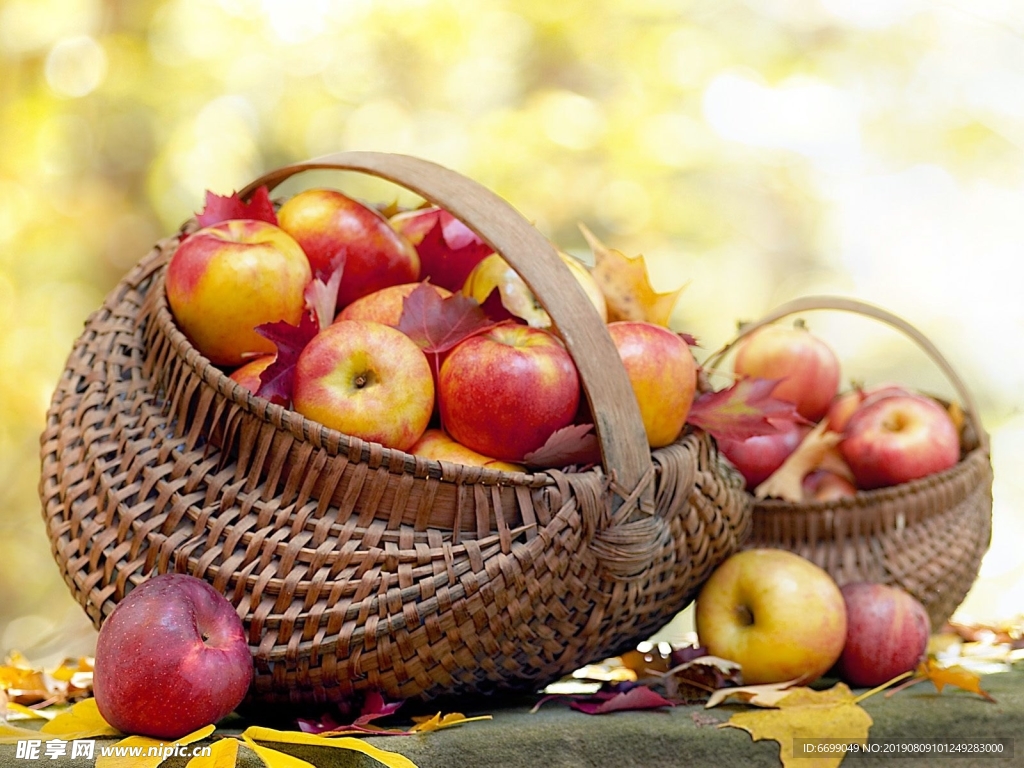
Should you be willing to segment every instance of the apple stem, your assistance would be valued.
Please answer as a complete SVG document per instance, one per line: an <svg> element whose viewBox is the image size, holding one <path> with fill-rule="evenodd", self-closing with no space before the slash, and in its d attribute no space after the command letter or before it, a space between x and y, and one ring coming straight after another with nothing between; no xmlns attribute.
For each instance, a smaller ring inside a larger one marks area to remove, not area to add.
<svg viewBox="0 0 1024 768"><path fill-rule="evenodd" d="M907 671L896 677L854 698L854 703L859 703L865 699L875 694L912 675L915 671Z"/></svg>

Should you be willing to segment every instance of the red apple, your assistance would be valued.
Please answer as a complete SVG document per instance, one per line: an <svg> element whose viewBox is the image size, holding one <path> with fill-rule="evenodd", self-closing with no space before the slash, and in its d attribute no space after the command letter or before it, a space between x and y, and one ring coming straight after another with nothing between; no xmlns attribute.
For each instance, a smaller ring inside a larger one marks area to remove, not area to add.
<svg viewBox="0 0 1024 768"><path fill-rule="evenodd" d="M470 271L493 250L462 222L454 217L447 211L434 206L398 213L390 219L391 225L415 246L421 262L421 279L428 279L435 285L453 292L460 290ZM431 232L439 226L440 232Z"/></svg>
<svg viewBox="0 0 1024 768"><path fill-rule="evenodd" d="M311 189L299 193L284 203L278 211L279 226L293 236L305 252L314 271L327 271L336 254L345 253L344 269L338 293L338 308L343 307L361 297L388 286L418 281L420 272L419 257L411 243L396 231L382 214L337 191L329 189Z"/></svg>
<svg viewBox="0 0 1024 768"><path fill-rule="evenodd" d="M297 325L304 310L304 291L311 278L310 266L298 243L283 230L263 221L247 220L230 220L198 230L181 243L170 258L166 274L166 292L169 305L177 325L199 351L215 364L233 367L240 365L253 355L275 353L275 345L255 331L257 325L282 320Z"/></svg>
<svg viewBox="0 0 1024 768"><path fill-rule="evenodd" d="M253 675L253 663L242 622L230 602L205 581L183 574L156 575L132 590L104 621L97 640L92 688L100 714L110 724L122 732L166 740L174 740L225 717L239 705L248 691Z"/></svg>
<svg viewBox="0 0 1024 768"><path fill-rule="evenodd" d="M609 324L607 328L619 353L638 402L649 445L653 448L663 447L675 441L683 429L693 401L696 385L696 362L687 342L679 335L661 326L639 321L620 321Z"/></svg>
<svg viewBox="0 0 1024 768"><path fill-rule="evenodd" d="M824 416L838 390L840 375L840 365L834 351L821 339L799 324L794 326L771 325L759 329L740 341L734 361L734 370L737 375L781 380L772 393L775 398L794 403L800 415L815 423Z"/></svg>
<svg viewBox="0 0 1024 768"><path fill-rule="evenodd" d="M740 663L744 684L776 683L799 678L808 684L830 669L839 657L846 639L847 619L842 593L830 575L817 565L787 550L773 549L749 549L732 555L714 570L701 589L695 605L695 623L700 644L707 648L709 654Z"/></svg>
<svg viewBox="0 0 1024 768"><path fill-rule="evenodd" d="M897 394L912 394L909 390L897 385L881 385L868 389L857 388L843 393L837 394L830 405L826 415L828 429L834 432L842 433L850 417L856 409L869 400L873 400Z"/></svg>
<svg viewBox="0 0 1024 768"><path fill-rule="evenodd" d="M852 471L857 486L863 490L900 484L951 468L959 461L960 447L958 430L946 409L933 399L919 395L891 395L863 405L851 416L839 445L839 450Z"/></svg>
<svg viewBox="0 0 1024 768"><path fill-rule="evenodd" d="M776 471L801 443L812 427L787 420L781 421L769 421L777 428L776 432L763 435L756 435L742 440L724 439L716 439L721 452L745 478L747 490L752 491Z"/></svg>
<svg viewBox="0 0 1024 768"><path fill-rule="evenodd" d="M802 487L805 499L813 501L820 501L825 502L837 500L855 495L857 491L856 486L848 479L837 473L824 469L816 469L805 476L802 482Z"/></svg>
<svg viewBox="0 0 1024 768"><path fill-rule="evenodd" d="M467 465L514 472L522 472L526 469L521 465L497 460L474 451L456 441L441 429L427 429L418 442L408 450L409 453L431 459L448 461Z"/></svg>
<svg viewBox="0 0 1024 768"><path fill-rule="evenodd" d="M574 363L560 340L546 331L516 324L505 324L468 338L457 345L442 363L438 381L441 419L443 426L454 439L477 452L505 461L521 462L525 455L541 447L553 432L572 423L580 398L580 384Z"/></svg>
<svg viewBox="0 0 1024 768"><path fill-rule="evenodd" d="M414 282L386 287L358 299L345 307L337 316L335 320L370 320L394 327L398 326L404 307L404 300L422 283ZM429 283L442 299L452 295L449 290Z"/></svg>
<svg viewBox="0 0 1024 768"><path fill-rule="evenodd" d="M865 687L877 686L915 668L926 652L930 631L930 621L926 610L918 600L899 587L865 582L847 583L842 587L847 613L847 635L844 648L838 662L838 672L841 678L852 686Z"/></svg>
<svg viewBox="0 0 1024 768"><path fill-rule="evenodd" d="M293 406L296 411L326 426L359 438L403 451L414 445L426 429L433 411L435 390L430 366L424 353L409 337L392 327L371 321L346 320L334 323L318 333L306 346L298 358L294 372Z"/></svg>

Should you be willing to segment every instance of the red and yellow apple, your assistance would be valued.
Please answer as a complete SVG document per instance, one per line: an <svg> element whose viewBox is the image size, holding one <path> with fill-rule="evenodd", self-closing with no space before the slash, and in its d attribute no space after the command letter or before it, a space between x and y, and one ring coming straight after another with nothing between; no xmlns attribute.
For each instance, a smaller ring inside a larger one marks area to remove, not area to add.
<svg viewBox="0 0 1024 768"><path fill-rule="evenodd" d="M358 299L348 305L337 315L336 320L370 320L397 328L403 312L405 299L422 283L414 282L386 287ZM428 284L442 299L451 296L451 291L429 283Z"/></svg>
<svg viewBox="0 0 1024 768"><path fill-rule="evenodd" d="M513 472L522 472L526 469L519 464L497 460L479 453L457 442L441 429L427 429L417 443L410 448L407 452L426 458Z"/></svg>
<svg viewBox="0 0 1024 768"><path fill-rule="evenodd" d="M697 368L696 362L687 342L679 335L664 327L641 321L620 321L609 324L607 328L620 356L638 403L649 446L653 448L663 447L674 442L682 430L694 398Z"/></svg>
<svg viewBox="0 0 1024 768"><path fill-rule="evenodd" d="M277 214L280 227L293 236L306 253L314 272L328 272L333 259L339 254L344 254L344 268L339 289L337 306L341 308L361 297L388 286L418 281L420 272L419 257L411 243L396 231L383 215L336 190L317 188L298 193L283 204Z"/></svg>
<svg viewBox="0 0 1024 768"><path fill-rule="evenodd" d="M438 396L442 425L455 440L477 452L505 461L521 462L525 455L541 447L553 432L571 423L576 413L580 397L580 384L574 363L560 340L547 331L510 323L497 326L462 341L450 352L441 365L438 382Z"/></svg>
<svg viewBox="0 0 1024 768"><path fill-rule="evenodd" d="M800 415L812 422L817 422L825 415L838 390L840 377L839 361L833 350L821 339L810 332L805 326L799 324L792 326L772 325L760 328L738 342L733 371L738 375L780 380L771 396L795 404Z"/></svg>
<svg viewBox="0 0 1024 768"><path fill-rule="evenodd" d="M826 571L795 553L779 549L749 549L730 556L711 575L701 589L695 604L695 623L700 644L707 648L709 654L740 663L744 684L774 683L797 679L809 684L830 669L839 657L846 641L847 627L846 609L840 588Z"/></svg>
<svg viewBox="0 0 1024 768"><path fill-rule="evenodd" d="M493 250L462 222L446 211L434 205L424 208L401 212L391 217L390 222L394 228L414 245L420 258L421 268L420 279L428 279L434 284L453 292L460 290L472 269ZM426 237L438 226L440 231Z"/></svg>
<svg viewBox="0 0 1024 768"><path fill-rule="evenodd" d="M935 400L922 395L892 395L862 404L850 417L838 448L852 472L858 489L871 489L895 485L930 475L950 468L958 462L960 454L959 432L947 410Z"/></svg>
<svg viewBox="0 0 1024 768"><path fill-rule="evenodd" d="M824 502L830 502L853 496L857 493L857 487L846 477L830 470L818 468L812 471L805 476L802 482L802 488L805 500Z"/></svg>
<svg viewBox="0 0 1024 768"><path fill-rule="evenodd" d="M718 438L716 441L722 454L744 477L747 489L751 492L782 466L785 461L796 449L810 430L810 426L788 420L776 421L768 420L777 428L776 432L760 435L756 435L743 439Z"/></svg>
<svg viewBox="0 0 1024 768"><path fill-rule="evenodd" d="M888 384L866 389L859 388L837 394L829 408L825 417L828 429L834 432L843 432L847 423L852 415L860 406L868 401L897 394L912 394L909 390L898 385Z"/></svg>
<svg viewBox="0 0 1024 768"><path fill-rule="evenodd" d="M283 230L267 222L241 219L225 221L196 231L180 244L171 257L166 270L166 294L171 311L178 326L199 352L215 364L231 367L239 366L251 356L277 352L274 344L255 331L256 326L281 320L297 325L304 310L304 289L311 279L310 266L299 244Z"/></svg>
<svg viewBox="0 0 1024 768"><path fill-rule="evenodd" d="M257 394L261 384L261 375L276 359L276 354L258 356L250 360L230 373L229 378L242 386L253 394Z"/></svg>
<svg viewBox="0 0 1024 768"><path fill-rule="evenodd" d="M837 667L840 677L852 686L874 687L914 669L925 654L930 634L930 621L926 610L921 603L903 589L894 586L863 582L846 583L841 590L846 605L848 630L845 644Z"/></svg>
<svg viewBox="0 0 1024 768"><path fill-rule="evenodd" d="M120 732L172 741L225 717L243 701L253 677L253 663L244 627L232 604L209 584L190 575L175 573L154 576L132 590L103 622L97 639L93 679L94 698L102 718Z"/></svg>
<svg viewBox="0 0 1024 768"><path fill-rule="evenodd" d="M409 337L392 327L371 321L347 320L334 323L318 333L306 346L297 360L294 376L293 408L305 416L346 434L404 451L413 446L426 430L433 411L435 392L431 368L423 352Z"/></svg>

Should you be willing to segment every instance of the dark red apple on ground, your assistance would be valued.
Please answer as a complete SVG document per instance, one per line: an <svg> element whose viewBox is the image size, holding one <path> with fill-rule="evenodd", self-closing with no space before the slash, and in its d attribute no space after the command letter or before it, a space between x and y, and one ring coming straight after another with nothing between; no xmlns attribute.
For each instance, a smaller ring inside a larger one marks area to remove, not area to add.
<svg viewBox="0 0 1024 768"><path fill-rule="evenodd" d="M93 682L94 695L99 712L108 723L122 732L167 740L174 740L225 717L241 703L253 678L253 662L242 623L230 602L205 581L182 573L157 575L132 590L104 621L97 640Z"/></svg>
<svg viewBox="0 0 1024 768"><path fill-rule="evenodd" d="M853 474L857 486L863 490L900 484L948 469L958 463L960 452L959 433L948 411L935 400L921 395L894 395L866 403L856 410L847 424L838 447Z"/></svg>
<svg viewBox="0 0 1024 768"><path fill-rule="evenodd" d="M758 435L742 440L718 439L717 443L721 452L737 469L746 480L747 489L752 491L777 470L799 445L810 430L810 426L789 421L772 421L779 431L763 435Z"/></svg>
<svg viewBox="0 0 1024 768"><path fill-rule="evenodd" d="M864 582L845 584L841 589L847 612L847 639L837 666L840 677L851 685L859 687L873 687L886 682L903 673L914 669L925 653L930 633L929 617L923 605L903 589L894 586Z"/></svg>

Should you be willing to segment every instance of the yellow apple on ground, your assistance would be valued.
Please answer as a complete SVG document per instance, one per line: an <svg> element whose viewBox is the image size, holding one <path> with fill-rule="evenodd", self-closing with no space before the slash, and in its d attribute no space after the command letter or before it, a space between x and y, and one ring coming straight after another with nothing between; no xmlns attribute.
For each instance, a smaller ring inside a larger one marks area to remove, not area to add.
<svg viewBox="0 0 1024 768"><path fill-rule="evenodd" d="M420 273L419 256L411 243L394 229L383 215L336 190L319 188L302 191L283 203L277 214L280 227L293 236L305 252L315 273L329 273L332 262L338 254L344 254L345 261L336 305L341 308L361 297L388 286L418 281Z"/></svg>
<svg viewBox="0 0 1024 768"><path fill-rule="evenodd" d="M171 311L178 326L195 347L214 364L236 368L253 355L275 353L276 346L255 331L256 326L282 320L297 326L304 310L304 289L311 279L310 266L299 244L283 230L267 222L252 220L228 220L196 231L180 244L170 259L166 274L166 294Z"/></svg>
<svg viewBox="0 0 1024 768"><path fill-rule="evenodd" d="M358 299L345 307L338 315L336 320L370 320L394 327L398 326L404 307L404 301L421 283L413 282L386 287ZM442 299L451 296L451 291L428 283Z"/></svg>
<svg viewBox="0 0 1024 768"><path fill-rule="evenodd" d="M493 291L497 290L505 312L496 313L496 319L520 318L532 327L549 328L552 323L549 315L517 272L498 254L491 254L479 262L470 273L462 287L462 293L484 304ZM560 251L560 256L580 285L604 322L607 320L607 308L604 296L591 274L580 261Z"/></svg>
<svg viewBox="0 0 1024 768"><path fill-rule="evenodd" d="M390 326L370 321L348 320L334 323L317 334L306 346L297 360L294 375L293 406L296 411L326 426L347 434L403 451L414 445L426 429L433 411L435 390L430 366L422 350L404 334Z"/></svg>
<svg viewBox="0 0 1024 768"><path fill-rule="evenodd" d="M731 556L717 568L703 586L696 601L695 622L700 643L708 649L709 654L740 663L744 684L774 683L797 679L809 684L830 669L840 656L846 640L847 618L843 595L832 577L820 567L787 550L761 548L742 551Z"/></svg>
<svg viewBox="0 0 1024 768"><path fill-rule="evenodd" d="M482 454L506 461L521 462L525 455L541 447L553 432L573 422L579 403L580 386L576 367L561 341L549 332L509 322L463 340L449 353L439 369L438 395L442 425L455 440Z"/></svg>
<svg viewBox="0 0 1024 768"><path fill-rule="evenodd" d="M608 324L608 330L618 351L637 399L650 447L657 448L671 444L680 435L693 402L696 385L697 365L687 342L680 336L664 327L641 321L619 321Z"/></svg>
<svg viewBox="0 0 1024 768"><path fill-rule="evenodd" d="M427 429L416 444L411 447L408 452L426 458L448 461L467 465L514 472L522 472L526 470L522 465L497 460L479 453L457 442L441 429Z"/></svg>

